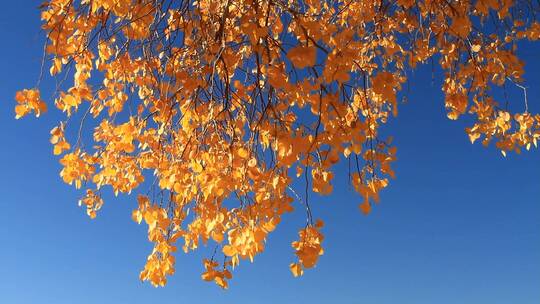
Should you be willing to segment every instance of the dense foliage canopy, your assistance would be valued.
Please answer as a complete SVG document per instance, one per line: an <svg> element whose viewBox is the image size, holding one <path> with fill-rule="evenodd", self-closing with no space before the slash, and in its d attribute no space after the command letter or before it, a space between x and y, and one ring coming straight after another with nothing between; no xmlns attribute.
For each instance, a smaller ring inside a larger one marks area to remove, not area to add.
<svg viewBox="0 0 540 304"><path fill-rule="evenodd" d="M317 0L51 0L41 5L43 26L48 38L43 62L50 62L50 73L59 80L54 104L67 118L51 131L51 141L63 167L60 174L64 181L86 191L80 202L92 219L103 204L100 189L109 185L115 193L130 193L146 180L151 179L147 195L138 195L138 205L132 215L135 222L148 224L148 237L155 245L139 278L161 286L174 271L176 245L180 242L185 253L200 248L201 243L212 244L202 278L226 288L233 268L243 260L252 259L264 250L266 236L278 226L283 214L298 209L306 213L306 220L292 246L296 255L289 268L296 277L315 265L323 252L323 221L315 218L310 209L309 194L329 195L332 191L333 168L341 159L349 162L349 179L359 195L359 209L367 215L394 173L390 165L397 157L391 138L381 137L379 128L398 113L399 92L411 71L421 63L437 64L444 78L444 104L451 120L469 114L474 122L466 131L471 141L493 142L504 154L537 145L540 135L540 115L529 112L523 76L523 63L516 54L520 40L540 40L540 2L521 0L397 0L393 1ZM17 92L16 118L33 112L37 117L48 109L37 88ZM525 94L508 102L496 101L492 92L507 85L518 86ZM72 127L77 138L68 138L66 129ZM291 186L296 178L302 187Z"/></svg>

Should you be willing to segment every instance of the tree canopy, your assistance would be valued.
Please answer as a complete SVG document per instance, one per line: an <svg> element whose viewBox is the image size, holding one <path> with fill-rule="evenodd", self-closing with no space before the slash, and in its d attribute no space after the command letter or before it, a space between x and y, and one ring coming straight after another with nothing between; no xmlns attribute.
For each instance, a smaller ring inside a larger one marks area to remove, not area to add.
<svg viewBox="0 0 540 304"><path fill-rule="evenodd" d="M132 218L148 225L148 239L155 244L139 277L162 287L174 270L176 248L179 244L186 253L211 243L202 278L227 288L232 268L264 251L266 237L280 222L283 214L299 209L307 218L292 246L296 255L290 266L293 276L301 276L305 269L314 267L323 252L323 220L310 211L310 194L328 195L332 193L335 163L349 161L348 178L359 195L359 210L367 215L394 174L390 164L397 159L391 137L381 137L380 128L399 112L400 91L411 73L419 64L432 63L443 77L444 105L451 120L467 114L473 123L465 130L472 142L492 143L504 154L535 147L540 137L540 115L529 112L524 77L524 63L517 55L520 42L540 40L540 2L530 0L397 0L393 1L317 0L291 1L281 0L51 0L40 5L43 28L47 36L43 65L50 63L50 74L59 79L54 104L67 117L50 131L54 155L61 155L61 178L67 183L86 190L80 202L92 219L103 205L101 190L109 185L115 194L132 192L147 179L151 187L140 192ZM38 87L16 92L16 119L32 113L39 117L47 108ZM493 92L515 85L525 93L512 101L495 99ZM74 138L67 138L66 128L76 129Z"/></svg>

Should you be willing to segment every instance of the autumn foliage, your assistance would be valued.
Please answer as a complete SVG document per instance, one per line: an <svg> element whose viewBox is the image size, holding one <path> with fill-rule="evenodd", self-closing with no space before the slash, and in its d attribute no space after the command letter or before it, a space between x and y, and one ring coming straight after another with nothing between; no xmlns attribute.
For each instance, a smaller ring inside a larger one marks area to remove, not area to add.
<svg viewBox="0 0 540 304"><path fill-rule="evenodd" d="M491 141L504 153L536 146L540 136L540 115L529 113L526 96L512 99L512 108L494 98L492 92L508 85L523 87L523 62L516 56L520 40L540 40L540 4L536 1L491 0L303 1L271 0L51 0L41 5L43 28L48 38L46 51L51 73L61 81L53 103L67 118L50 132L54 155L61 155L61 178L67 183L86 190L80 202L93 219L103 204L100 192L107 185L116 193L130 193L146 181L150 188L140 189L132 219L148 226L148 239L155 244L139 277L161 286L174 271L176 245L187 252L209 245L202 278L226 288L233 269L244 260L251 260L265 249L265 239L279 224L283 215L296 209L306 214L306 223L300 223L298 239L291 243L296 257L289 267L295 277L301 275L305 269L314 267L323 252L323 222L313 217L309 200L310 194L331 195L334 164L344 160L349 162L351 184L358 193L360 210L367 215L394 174L390 166L397 156L391 138L381 138L379 128L398 113L399 93L412 70L422 63L436 64L444 77L444 101L450 120L468 114L474 122L466 131L472 142L479 140L487 146ZM38 116L47 110L37 88L17 92L15 110L17 119L32 112ZM77 137L69 138L67 128L72 128ZM301 188L291 186L296 179Z"/></svg>

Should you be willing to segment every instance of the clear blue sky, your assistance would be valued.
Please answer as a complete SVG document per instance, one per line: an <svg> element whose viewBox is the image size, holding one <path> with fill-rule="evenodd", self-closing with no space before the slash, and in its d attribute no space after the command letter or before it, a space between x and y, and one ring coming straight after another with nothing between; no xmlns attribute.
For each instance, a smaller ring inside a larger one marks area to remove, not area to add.
<svg viewBox="0 0 540 304"><path fill-rule="evenodd" d="M381 202L367 218L356 208L361 199L346 185L344 166L339 167L333 196L323 198L312 196L315 214L325 219L326 251L316 268L308 271L300 278L293 278L287 266L295 258L290 244L304 220L299 216L289 215L267 241L267 250L252 263L245 262L236 270L229 290L225 291L200 279L202 267L200 254L177 254L177 271L165 288L154 288L139 281L138 275L151 248L146 236L146 227L132 222L130 215L136 204L133 197L106 198L106 204L93 222L77 204L80 193L62 182L58 174L60 167L49 143L49 131L61 116L51 103L49 112L40 119L27 117L19 121L14 120L13 99L16 90L34 85L38 75L43 38L39 30L38 1L6 1L0 11L0 101L0 124L2 147L0 156L0 303L149 303L154 300L172 303L403 303L540 303L540 151L536 150L520 155L511 154L505 159L494 149L470 144L464 132L466 121L453 122L446 119L438 77L432 86L429 66L413 76L408 104L401 106L399 116L387 126L388 133L393 133L398 147L397 178L382 195ZM527 64L530 110L540 112L540 48L526 48L523 54ZM52 80L43 83L49 103ZM519 91L511 89L513 101L521 102Z"/></svg>

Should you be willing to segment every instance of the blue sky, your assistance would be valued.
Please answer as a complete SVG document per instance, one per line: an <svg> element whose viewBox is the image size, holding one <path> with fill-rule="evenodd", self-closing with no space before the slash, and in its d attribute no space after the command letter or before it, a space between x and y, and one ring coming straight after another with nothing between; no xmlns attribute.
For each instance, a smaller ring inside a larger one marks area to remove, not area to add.
<svg viewBox="0 0 540 304"><path fill-rule="evenodd" d="M50 93L42 95L49 103L50 112L38 119L27 117L18 121L14 120L13 99L16 90L33 86L38 76L44 38L41 32L37 1L7 1L0 12L0 67L0 97L4 105L0 110L0 134L3 147L0 151L0 224L0 303L147 303L151 301L213 303L437 303L539 303L540 297L540 154L537 150L505 158L492 147L487 149L478 144L471 145L464 131L467 120L455 122L446 119L438 76L431 85L430 67L424 67L412 77L407 104L401 105L399 116L388 124L387 132L393 134L398 148L398 159L394 167L398 178L382 194L380 203L367 218L356 208L361 199L347 186L345 166L338 167L333 196L326 197L311 196L315 215L325 219L325 252L316 268L308 270L302 278L293 278L287 266L295 257L289 243L297 238L297 230L303 223L301 216L289 215L268 239L266 251L255 259L255 263L243 262L236 271L229 290L225 291L200 279L203 253L177 254L177 271L165 288L154 288L137 278L152 247L146 236L146 227L132 221L130 215L136 204L134 197L105 197L106 203L96 220L90 220L76 202L82 194L62 182L58 174L60 167L49 143L49 131L62 116L51 104ZM532 112L540 112L540 47L531 45L524 50L529 91L529 107ZM523 102L519 89L510 89L512 101ZM43 84L49 91L53 81L49 78Z"/></svg>

